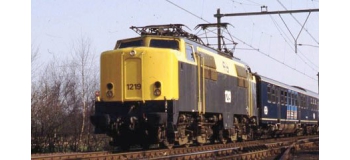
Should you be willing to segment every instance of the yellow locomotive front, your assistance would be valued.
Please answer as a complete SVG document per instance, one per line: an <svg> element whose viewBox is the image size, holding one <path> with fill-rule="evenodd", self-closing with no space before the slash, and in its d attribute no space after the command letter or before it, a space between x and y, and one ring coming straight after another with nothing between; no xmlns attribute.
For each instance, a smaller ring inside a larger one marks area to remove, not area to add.
<svg viewBox="0 0 350 160"><path fill-rule="evenodd" d="M169 38L164 38L145 36L146 37L118 41L117 45L115 50L104 52L101 56L101 101L108 102L121 102L140 101L144 103L146 101L170 99L178 99L178 62L176 56L180 50L179 39Z"/></svg>
<svg viewBox="0 0 350 160"><path fill-rule="evenodd" d="M118 41L114 50L106 51L101 54L100 83L100 96L95 104L95 115L91 116L91 121L95 127L95 133L106 134L113 138L110 144L113 146L119 146L126 150L132 145L137 144L141 144L145 149L150 144L162 142L164 140L166 124L168 117L173 115L172 110L172 104L168 104L179 98L178 73L178 57L183 49L181 45L183 40L179 38L170 37L148 36L142 36L138 38L127 39Z"/></svg>

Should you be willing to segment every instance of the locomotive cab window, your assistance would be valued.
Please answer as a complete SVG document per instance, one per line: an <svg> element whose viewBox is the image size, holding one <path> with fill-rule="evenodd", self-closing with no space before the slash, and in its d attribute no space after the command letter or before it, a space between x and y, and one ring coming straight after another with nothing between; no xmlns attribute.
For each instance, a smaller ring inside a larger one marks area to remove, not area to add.
<svg viewBox="0 0 350 160"><path fill-rule="evenodd" d="M194 62L195 61L194 56L193 46L189 44L186 44L186 56L187 60Z"/></svg>
<svg viewBox="0 0 350 160"><path fill-rule="evenodd" d="M134 47L138 47L143 46L143 40L141 39L137 40L129 41L122 41L118 42L116 48L114 49L121 48Z"/></svg>
<svg viewBox="0 0 350 160"><path fill-rule="evenodd" d="M163 48L167 48L172 49L179 50L179 42L176 40L172 40L156 39L152 39L150 42L150 47Z"/></svg>

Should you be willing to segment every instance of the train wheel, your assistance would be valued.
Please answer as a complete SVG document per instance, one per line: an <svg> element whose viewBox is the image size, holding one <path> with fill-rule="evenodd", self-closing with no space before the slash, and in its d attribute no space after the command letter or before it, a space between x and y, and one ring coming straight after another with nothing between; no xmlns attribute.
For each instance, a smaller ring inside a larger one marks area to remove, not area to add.
<svg viewBox="0 0 350 160"><path fill-rule="evenodd" d="M221 139L221 141L224 145L225 144L227 143L227 139L223 139L225 138Z"/></svg>
<svg viewBox="0 0 350 160"><path fill-rule="evenodd" d="M219 138L221 143L226 144L227 143L227 139L224 134L224 132L225 131L221 130L219 132Z"/></svg>
<svg viewBox="0 0 350 160"><path fill-rule="evenodd" d="M158 133L158 140L160 143L161 147L168 148L168 149L172 149L174 145L174 139L169 137L174 137L174 135L172 134L168 135L168 134L164 128L160 127L159 126Z"/></svg>
<svg viewBox="0 0 350 160"><path fill-rule="evenodd" d="M145 130L143 134L142 132L142 135L140 139L140 144L142 148L142 149L146 150L149 149L150 143L149 138L150 140L150 137L148 133L148 130Z"/></svg>
<svg viewBox="0 0 350 160"><path fill-rule="evenodd" d="M163 141L163 145L169 149L172 149L174 145L174 143L169 143L167 139L166 139Z"/></svg>
<svg viewBox="0 0 350 160"><path fill-rule="evenodd" d="M128 151L130 148L132 141L133 141L131 137L133 136L129 136L130 134L130 132L124 132L120 134L119 141L120 139L119 145L121 149L121 150L126 151Z"/></svg>
<svg viewBox="0 0 350 160"><path fill-rule="evenodd" d="M130 149L130 145L126 143L123 143L123 145L122 143L120 147L122 149L120 150L127 151Z"/></svg>
<svg viewBox="0 0 350 160"><path fill-rule="evenodd" d="M149 149L150 144L147 142L142 142L141 145L142 149L146 150Z"/></svg>

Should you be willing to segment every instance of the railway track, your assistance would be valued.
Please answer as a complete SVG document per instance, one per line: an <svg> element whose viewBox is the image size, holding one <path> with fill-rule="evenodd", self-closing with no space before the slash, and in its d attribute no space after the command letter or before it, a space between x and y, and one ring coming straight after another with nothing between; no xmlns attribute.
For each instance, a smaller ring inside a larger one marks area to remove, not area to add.
<svg viewBox="0 0 350 160"><path fill-rule="evenodd" d="M300 137L296 137L272 139L242 142L236 143L222 144L218 144L198 146L191 146L187 148L179 148L175 147L172 149L157 149L145 151L139 150L140 151L122 152L117 153L107 152L97 152L83 153L59 155L37 156L32 156L32 160L45 160L68 159L88 159L92 160L121 159L139 159L162 160L169 159L173 160L208 159L263 159L267 157L272 157L289 158L290 156L291 150L302 148L305 146L312 145L317 141L318 143L318 136L304 136Z"/></svg>

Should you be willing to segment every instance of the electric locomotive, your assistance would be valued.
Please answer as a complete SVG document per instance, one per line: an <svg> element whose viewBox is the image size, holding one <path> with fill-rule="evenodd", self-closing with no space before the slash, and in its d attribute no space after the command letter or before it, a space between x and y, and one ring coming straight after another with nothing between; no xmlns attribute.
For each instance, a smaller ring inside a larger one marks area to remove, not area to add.
<svg viewBox="0 0 350 160"><path fill-rule="evenodd" d="M120 40L116 43L115 49L101 53L100 80L100 93L97 97L95 105L95 114L91 117L91 121L95 127L95 134L106 134L112 138L110 145L120 147L127 151L131 145L139 145L146 149L152 144L156 144L170 148L174 145L187 146L192 144L201 145L208 143L223 143L272 137L308 134L318 134L319 121L318 94L296 86L291 86L271 79L252 72L247 64L229 54L213 49L204 44L200 38L183 30L184 24L172 24L168 25L156 25L141 27L130 27L140 35L139 37Z"/></svg>
<svg viewBox="0 0 350 160"><path fill-rule="evenodd" d="M141 27L130 27L141 35L135 38L126 39L117 41L115 49L101 53L100 80L100 94L95 104L95 114L91 117L91 121L95 127L95 134L106 134L113 138L109 145L118 146L126 150L132 145L140 145L146 149L152 144L158 144L171 148L174 144L186 146L193 144L202 145L208 143L224 143L231 141L252 139L255 131L258 127L258 112L256 100L256 79L247 64L225 53L206 46L198 37L183 30L184 24L173 24L169 25L156 25Z"/></svg>

